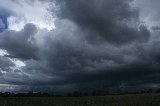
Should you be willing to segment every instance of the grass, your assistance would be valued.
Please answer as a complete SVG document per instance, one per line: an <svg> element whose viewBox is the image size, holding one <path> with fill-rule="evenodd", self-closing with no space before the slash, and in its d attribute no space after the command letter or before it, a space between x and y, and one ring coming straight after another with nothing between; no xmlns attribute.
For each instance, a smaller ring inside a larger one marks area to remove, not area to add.
<svg viewBox="0 0 160 106"><path fill-rule="evenodd" d="M104 96L86 97L14 97L0 98L0 106L160 106L160 94L131 94L129 95L112 95Z"/></svg>

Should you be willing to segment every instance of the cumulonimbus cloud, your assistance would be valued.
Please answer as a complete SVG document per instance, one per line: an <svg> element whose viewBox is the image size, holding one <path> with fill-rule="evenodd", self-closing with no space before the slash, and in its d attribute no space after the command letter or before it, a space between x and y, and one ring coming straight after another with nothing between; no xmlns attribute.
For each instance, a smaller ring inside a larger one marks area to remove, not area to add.
<svg viewBox="0 0 160 106"><path fill-rule="evenodd" d="M62 0L60 1L56 0L56 10L52 9L49 9L50 13L55 15L56 11L56 18L54 21L55 29L50 31L43 29L37 27L34 23L26 24L24 28L19 31L7 30L0 34L0 48L6 50L8 55L1 56L7 60L15 58L23 61L25 65L19 69L13 69L10 71L6 71L6 74L0 73L7 79L3 79L8 84L17 85L21 91L25 86L29 87L25 90L41 90L46 91L48 87L57 91L57 89L67 87L72 90L77 89L81 90L98 89L118 88L121 84L125 84L126 89L132 87L141 87L147 85L158 84L159 82L159 49L158 34L150 32L145 25L141 25L141 21L139 18L139 10L130 5L131 0L87 0L89 1L81 0ZM4 64L8 67L12 66L12 64ZM46 3L54 3L50 0ZM8 63L12 63L12 61L8 61Z"/></svg>

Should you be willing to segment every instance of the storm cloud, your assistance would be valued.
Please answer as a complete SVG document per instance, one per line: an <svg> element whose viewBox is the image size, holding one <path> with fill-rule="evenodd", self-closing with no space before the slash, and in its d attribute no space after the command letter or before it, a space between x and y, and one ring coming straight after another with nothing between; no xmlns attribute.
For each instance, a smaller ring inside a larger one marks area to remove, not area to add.
<svg viewBox="0 0 160 106"><path fill-rule="evenodd" d="M91 33L89 35L89 40L94 40L96 43L97 38L113 43L117 43L119 44L128 42L136 39L141 40L147 39L148 35L149 37L149 32L145 26L141 25L139 18L139 12L137 8L131 6L131 0L99 0L101 1L93 0L86 1L84 0L69 0L71 1L63 0L59 1L57 0L58 5L59 4L60 12L58 12L58 16L61 18L66 19L73 21L79 25L82 29L82 30L86 30Z"/></svg>
<svg viewBox="0 0 160 106"><path fill-rule="evenodd" d="M77 90L85 91L114 89L122 89L128 90L137 88L141 89L154 87L159 88L159 77L160 73L159 71L160 57L159 31L150 29L148 25L141 20L140 10L136 6L132 6L134 1L130 0L60 0L50 0L46 3L51 4L49 9L47 8L48 12L53 15L54 21L54 29L48 30L44 28L38 27L38 24L30 23L26 24L20 31L10 30L6 30L0 34L0 49L6 50L7 54L0 56L0 75L1 83L12 85L12 90L17 92L20 91L24 92L29 91L59 92L64 92L64 87L67 92ZM15 59L22 62L20 64L13 60ZM39 1L40 3L45 1Z"/></svg>

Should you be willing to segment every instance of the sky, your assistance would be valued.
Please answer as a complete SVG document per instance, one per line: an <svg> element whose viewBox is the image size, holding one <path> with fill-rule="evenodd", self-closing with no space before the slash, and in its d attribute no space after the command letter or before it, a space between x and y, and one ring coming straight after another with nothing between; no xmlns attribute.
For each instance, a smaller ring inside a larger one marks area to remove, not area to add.
<svg viewBox="0 0 160 106"><path fill-rule="evenodd" d="M97 90L124 91L129 91L151 89L159 89L160 87L160 17L159 0L0 0L0 78L0 92L28 92L32 91L36 92L65 93L75 91L83 91L85 92Z"/></svg>

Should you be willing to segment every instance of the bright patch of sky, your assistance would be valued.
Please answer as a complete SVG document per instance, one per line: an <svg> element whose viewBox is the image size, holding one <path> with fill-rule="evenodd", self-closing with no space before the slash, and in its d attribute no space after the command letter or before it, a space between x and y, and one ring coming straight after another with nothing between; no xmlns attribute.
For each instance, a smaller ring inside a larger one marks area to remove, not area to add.
<svg viewBox="0 0 160 106"><path fill-rule="evenodd" d="M24 62L18 59L10 59L16 66L16 68L20 68L26 66Z"/></svg>
<svg viewBox="0 0 160 106"><path fill-rule="evenodd" d="M6 52L8 51L1 49L0 50L0 56L1 56L9 55L10 54Z"/></svg>
<svg viewBox="0 0 160 106"><path fill-rule="evenodd" d="M6 8L7 9L11 9L8 11L12 11L12 12L14 15L8 17L7 22L8 20L8 29L10 30L14 30L19 31L24 28L24 26L28 23L32 23L36 25L40 28L42 29L44 28L50 30L54 29L55 28L54 24L54 20L55 20L52 15L48 10L49 6L50 7L48 3L40 2L36 0L5 0L0 3L0 7ZM8 8L9 7L11 8Z"/></svg>

